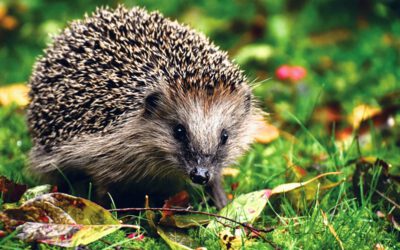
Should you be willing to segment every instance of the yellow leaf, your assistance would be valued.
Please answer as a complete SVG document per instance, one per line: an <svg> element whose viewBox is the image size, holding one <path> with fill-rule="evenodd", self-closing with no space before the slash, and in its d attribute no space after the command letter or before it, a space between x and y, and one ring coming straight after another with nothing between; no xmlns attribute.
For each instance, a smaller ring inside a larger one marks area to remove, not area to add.
<svg viewBox="0 0 400 250"><path fill-rule="evenodd" d="M243 247L251 245L251 241L247 239L246 235L245 235L243 230L239 229L235 229L234 234L231 233L229 229L225 229L219 233L220 244L223 249L231 250L238 249L243 249Z"/></svg>
<svg viewBox="0 0 400 250"><path fill-rule="evenodd" d="M363 104L357 106L353 109L352 113L348 118L349 122L353 125L353 128L357 128L360 126L361 122L381 112L381 109Z"/></svg>
<svg viewBox="0 0 400 250"><path fill-rule="evenodd" d="M4 18L3 17L7 14L7 8L3 2L0 2L0 20Z"/></svg>
<svg viewBox="0 0 400 250"><path fill-rule="evenodd" d="M266 144L271 142L279 137L279 129L274 126L265 122L266 121L262 121L256 133L255 140L260 143Z"/></svg>
<svg viewBox="0 0 400 250"><path fill-rule="evenodd" d="M16 84L8 86L0 87L0 106L4 106L9 105L12 103L18 104L16 105L20 106L26 106L29 102L28 94L29 90L29 88L24 84Z"/></svg>
<svg viewBox="0 0 400 250"><path fill-rule="evenodd" d="M239 169L227 167L226 167L222 169L222 176L228 176L235 177L240 173Z"/></svg>
<svg viewBox="0 0 400 250"><path fill-rule="evenodd" d="M272 189L272 194L283 193L291 191L304 186L322 177L330 175L338 175L342 173L340 172L327 172L329 173L324 173L319 175L304 182L294 183L284 183L286 184L279 185Z"/></svg>

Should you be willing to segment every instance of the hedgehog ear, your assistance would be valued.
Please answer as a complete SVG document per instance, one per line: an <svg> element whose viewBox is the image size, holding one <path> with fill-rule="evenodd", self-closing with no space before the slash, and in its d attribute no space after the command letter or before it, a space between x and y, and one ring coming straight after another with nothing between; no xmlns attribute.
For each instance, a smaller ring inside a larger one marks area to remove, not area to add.
<svg viewBox="0 0 400 250"><path fill-rule="evenodd" d="M252 99L251 93L247 93L245 96L245 99L244 104L245 110L246 112L250 112Z"/></svg>
<svg viewBox="0 0 400 250"><path fill-rule="evenodd" d="M153 92L146 96L144 104L145 114L146 115L150 115L155 113L160 103L161 98L161 94L157 92Z"/></svg>

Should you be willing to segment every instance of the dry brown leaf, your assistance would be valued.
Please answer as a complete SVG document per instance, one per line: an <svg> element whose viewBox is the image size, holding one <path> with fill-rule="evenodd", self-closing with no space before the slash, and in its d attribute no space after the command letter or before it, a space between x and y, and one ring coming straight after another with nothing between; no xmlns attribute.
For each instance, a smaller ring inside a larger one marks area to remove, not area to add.
<svg viewBox="0 0 400 250"><path fill-rule="evenodd" d="M20 83L19 84L15 84L7 86L1 87L0 88L0 106L4 106L9 105L13 103L17 104L19 106L26 106L29 102L28 94L29 90L29 88L25 85L27 84Z"/></svg>

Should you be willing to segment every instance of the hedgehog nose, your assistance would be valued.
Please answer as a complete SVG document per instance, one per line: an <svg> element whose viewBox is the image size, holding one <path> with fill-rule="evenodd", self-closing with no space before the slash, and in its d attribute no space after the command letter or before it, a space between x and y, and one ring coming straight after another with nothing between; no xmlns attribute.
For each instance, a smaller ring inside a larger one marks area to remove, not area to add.
<svg viewBox="0 0 400 250"><path fill-rule="evenodd" d="M190 173L190 177L193 182L197 184L205 185L209 181L210 177L210 173L209 172L206 168L202 168L198 167L199 168L194 168Z"/></svg>

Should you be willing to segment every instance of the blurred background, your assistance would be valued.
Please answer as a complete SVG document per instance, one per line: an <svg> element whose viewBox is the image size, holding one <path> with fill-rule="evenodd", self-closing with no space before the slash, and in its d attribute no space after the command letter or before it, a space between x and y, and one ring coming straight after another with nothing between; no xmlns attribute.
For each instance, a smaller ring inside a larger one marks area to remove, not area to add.
<svg viewBox="0 0 400 250"><path fill-rule="evenodd" d="M0 86L4 87L16 83L26 83L36 59L51 40L51 34L57 34L72 20L82 18L85 13L91 13L97 6L106 5L114 7L121 3L127 6L142 6L150 10L157 10L170 18L179 20L204 33L229 54L243 69L251 82L256 85L255 92L263 108L270 113L270 123L295 136L301 125L312 127L314 136L328 140L332 137L345 140L356 131L364 132L370 129L360 121L365 117L371 118L372 124L396 126L400 120L397 108L399 103L400 77L400 2L395 0L360 0L356 1L342 0L256 0L252 1L236 0L203 1L183 0L155 1L107 0L0 0ZM16 105L4 105L0 106L0 172L16 179L21 179L20 171L26 163L26 154L31 146L24 118L24 111ZM399 129L392 129L384 135L391 138L390 143L397 151L399 146Z"/></svg>

